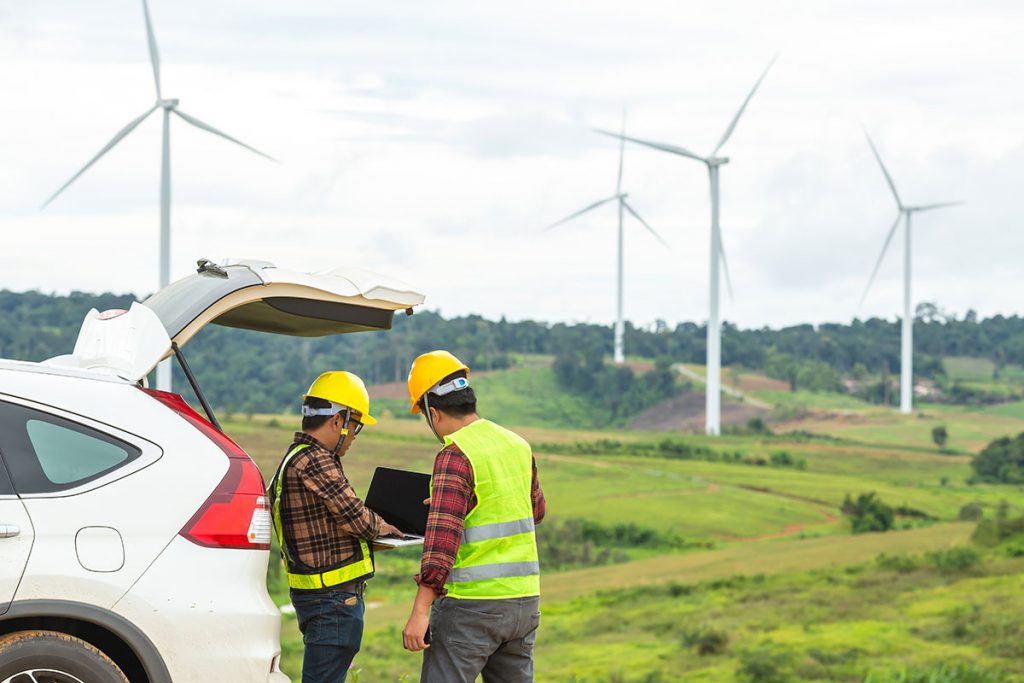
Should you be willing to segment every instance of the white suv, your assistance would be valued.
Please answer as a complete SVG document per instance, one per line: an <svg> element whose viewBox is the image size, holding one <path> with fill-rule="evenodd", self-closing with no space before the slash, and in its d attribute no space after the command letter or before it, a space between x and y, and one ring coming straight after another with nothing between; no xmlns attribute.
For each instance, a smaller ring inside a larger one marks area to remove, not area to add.
<svg viewBox="0 0 1024 683"><path fill-rule="evenodd" d="M0 360L0 683L141 683L196 682L283 683L289 680L280 670L279 614L265 588L271 525L262 476L250 457L221 431L180 350L207 323L307 337L390 328L394 314L422 303L424 297L404 286L363 271L334 271L315 275L285 271L265 262L238 261L215 265L202 260L197 273L178 281L128 310L87 314L73 354L39 364ZM159 361L176 356L208 415L203 418L178 395L145 388L145 378ZM308 368L311 377L324 368Z"/></svg>

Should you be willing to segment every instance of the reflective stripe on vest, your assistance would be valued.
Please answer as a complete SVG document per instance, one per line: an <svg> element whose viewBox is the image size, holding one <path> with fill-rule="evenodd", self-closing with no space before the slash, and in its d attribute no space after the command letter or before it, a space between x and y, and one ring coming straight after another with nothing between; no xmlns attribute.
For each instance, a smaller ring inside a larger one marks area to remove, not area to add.
<svg viewBox="0 0 1024 683"><path fill-rule="evenodd" d="M517 435L487 420L479 419L445 438L446 443L455 443L470 462L473 470L474 488L477 504L467 515L460 546L446 585L449 597L465 599L504 599L539 595L539 561L535 536L531 495L532 481L532 454L528 443Z"/></svg>
<svg viewBox="0 0 1024 683"><path fill-rule="evenodd" d="M273 503L272 511L274 526L287 574L289 587L302 590L322 589L350 582L374 572L373 558L366 540L359 539L360 554L352 562L327 571L309 574L292 572L288 557L288 550L284 539L282 522L280 510L285 470L295 455L308 448L309 444L296 444L285 456L271 484Z"/></svg>

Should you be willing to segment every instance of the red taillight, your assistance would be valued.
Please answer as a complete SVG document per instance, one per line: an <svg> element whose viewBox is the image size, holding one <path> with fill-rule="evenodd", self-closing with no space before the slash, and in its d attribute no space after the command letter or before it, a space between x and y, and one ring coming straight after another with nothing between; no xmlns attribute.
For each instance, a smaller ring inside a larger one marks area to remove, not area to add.
<svg viewBox="0 0 1024 683"><path fill-rule="evenodd" d="M229 469L214 491L180 532L182 536L196 544L208 547L267 550L270 546L271 516L264 481L257 466L241 447L194 411L179 395L148 389L143 390L178 414L217 445L228 457Z"/></svg>

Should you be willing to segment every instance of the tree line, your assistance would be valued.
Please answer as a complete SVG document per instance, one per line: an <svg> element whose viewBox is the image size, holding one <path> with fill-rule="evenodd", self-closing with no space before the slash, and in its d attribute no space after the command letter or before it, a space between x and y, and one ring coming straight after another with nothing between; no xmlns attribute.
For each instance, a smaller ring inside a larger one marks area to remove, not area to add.
<svg viewBox="0 0 1024 683"><path fill-rule="evenodd" d="M515 354L546 354L559 358L558 375L569 389L584 390L592 381L620 392L630 392L633 382L620 371L602 369L599 361L612 353L611 326L583 323L489 320L475 314L447 319L432 311L421 311L410 317L397 314L393 330L322 338L296 338L208 326L185 349L189 362L215 406L242 411L276 411L292 405L318 369L342 367L361 375L369 384L403 381L413 358L421 352L447 347L476 369L496 369L508 366ZM845 324L799 325L776 329L742 329L728 322L723 325L722 362L762 371L790 382L793 388L834 389L842 376L861 373L884 375L899 372L900 322L874 318ZM0 290L0 358L39 360L70 352L85 312L93 308L127 308L136 297L128 294L91 294L79 292L63 295ZM981 319L972 311L961 317L946 314L932 304L922 304L917 311L915 333L915 370L920 377L941 372L941 357L949 355L987 357L999 367L1009 363L1024 364L1024 318L1014 315ZM625 345L630 356L661 360L651 386L642 387L644 403L667 393L665 371L667 362L704 363L706 326L689 321L672 327L660 321L646 328L626 324Z"/></svg>

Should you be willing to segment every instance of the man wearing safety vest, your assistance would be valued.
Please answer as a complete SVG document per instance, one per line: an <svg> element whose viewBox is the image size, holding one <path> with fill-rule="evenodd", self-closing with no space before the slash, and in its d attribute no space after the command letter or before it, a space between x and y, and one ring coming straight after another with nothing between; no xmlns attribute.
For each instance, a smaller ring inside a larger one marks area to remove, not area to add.
<svg viewBox="0 0 1024 683"><path fill-rule="evenodd" d="M533 681L533 649L539 622L540 571L534 527L545 515L545 503L530 446L522 437L476 414L476 396L468 381L469 368L447 351L436 351L419 356L412 365L408 381L412 413L423 413L432 432L444 446L434 461L429 514L415 602L403 635L404 646L411 651L425 650L420 683L473 683L481 673L485 683L525 683Z"/></svg>
<svg viewBox="0 0 1024 683"><path fill-rule="evenodd" d="M369 413L369 397L362 379L349 372L326 372L316 379L302 401L302 431L297 432L269 487L275 529L287 572L290 594L305 645L302 675L302 683L342 683L362 642L365 582L374 575L374 561L370 542L379 536L400 535L399 531L363 505L347 479L340 461L363 426L377 423Z"/></svg>

